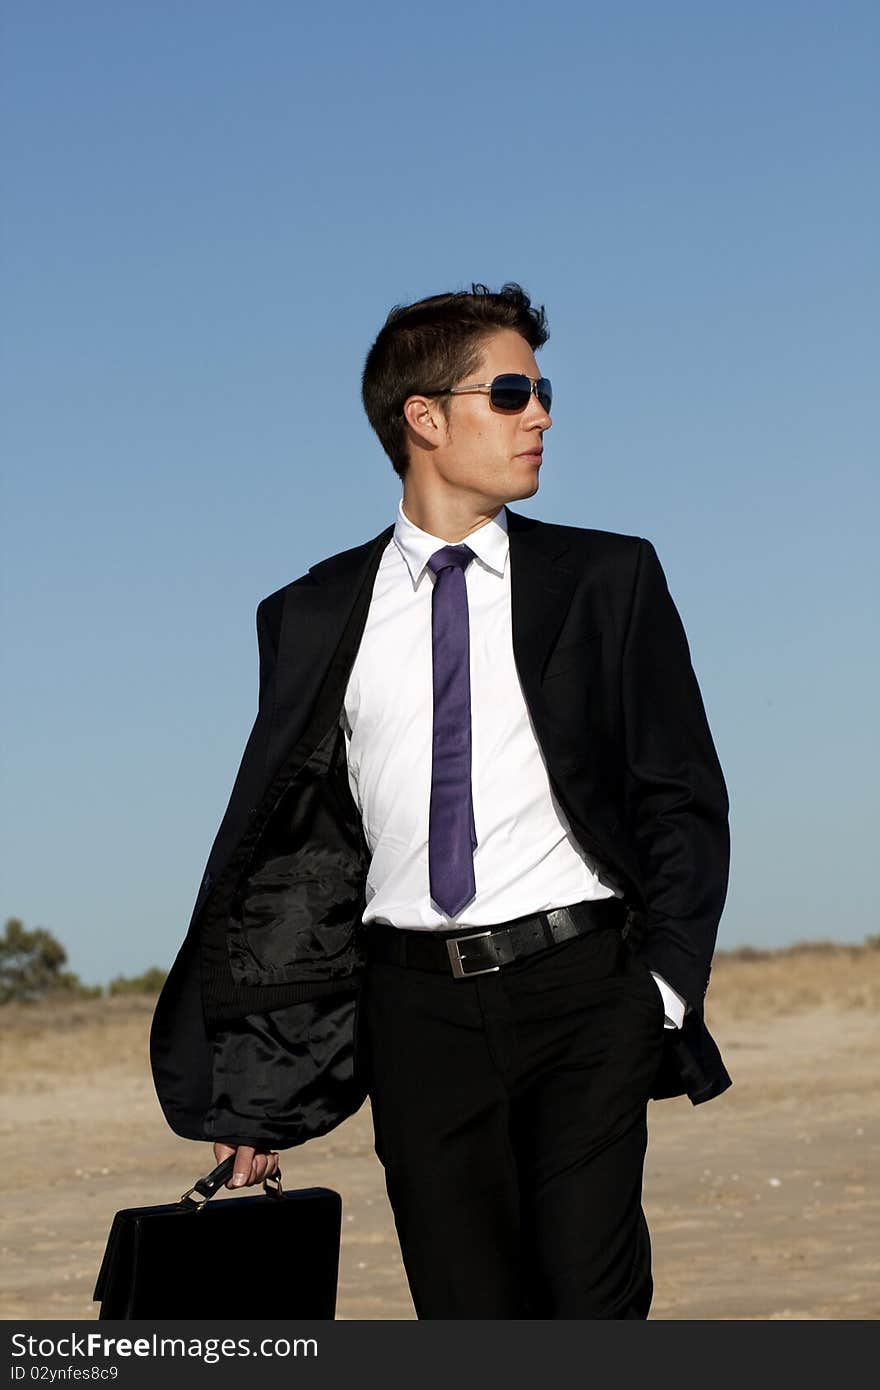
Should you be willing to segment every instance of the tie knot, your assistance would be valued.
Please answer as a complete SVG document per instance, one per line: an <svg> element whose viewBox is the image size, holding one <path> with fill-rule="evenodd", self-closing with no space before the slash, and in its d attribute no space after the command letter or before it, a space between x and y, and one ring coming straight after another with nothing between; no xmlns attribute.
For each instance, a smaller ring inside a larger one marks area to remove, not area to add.
<svg viewBox="0 0 880 1390"><path fill-rule="evenodd" d="M448 545L433 553L426 564L436 576L442 570L456 567L464 571L475 556L475 554L466 544L462 543L457 545Z"/></svg>

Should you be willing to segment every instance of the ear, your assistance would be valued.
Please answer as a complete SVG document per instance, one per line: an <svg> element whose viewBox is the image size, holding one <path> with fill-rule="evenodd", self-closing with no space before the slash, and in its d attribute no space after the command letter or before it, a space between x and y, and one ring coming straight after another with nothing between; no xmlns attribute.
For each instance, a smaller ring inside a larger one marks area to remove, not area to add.
<svg viewBox="0 0 880 1390"><path fill-rule="evenodd" d="M448 425L437 398L418 395L407 397L403 410L406 421L421 443L436 447L446 441L448 430Z"/></svg>

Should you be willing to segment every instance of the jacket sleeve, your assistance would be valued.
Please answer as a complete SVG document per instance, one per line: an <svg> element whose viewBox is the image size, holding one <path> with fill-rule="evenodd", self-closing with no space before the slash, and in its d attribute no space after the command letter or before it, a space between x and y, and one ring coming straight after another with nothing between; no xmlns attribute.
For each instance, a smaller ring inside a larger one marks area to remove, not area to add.
<svg viewBox="0 0 880 1390"><path fill-rule="evenodd" d="M247 740L225 812L213 842L195 906L193 917L200 911L203 901L227 860L247 820L248 810L258 797L264 782L274 699L277 652L277 633L270 617L269 605L273 596L259 602L256 612L256 624L259 658L259 688L257 713Z"/></svg>
<svg viewBox="0 0 880 1390"><path fill-rule="evenodd" d="M269 598L258 605L256 619L259 654L259 694L258 711L243 754L228 805L211 848L186 935L156 1003L150 1035L150 1054L154 1083L165 1116L174 1132L193 1139L207 1139L203 1119L211 1101L213 1083L212 1041L206 1028L200 965L201 914L213 886L235 844L263 778L274 693L274 677L277 649Z"/></svg>
<svg viewBox="0 0 880 1390"><path fill-rule="evenodd" d="M263 598L257 606L256 615L256 622L259 662L258 704L262 708L268 695L274 675L277 653L276 641L270 631L267 616L267 600Z"/></svg>
<svg viewBox="0 0 880 1390"><path fill-rule="evenodd" d="M693 667L684 629L653 545L643 538L639 544L629 617L623 645L621 677L628 817L634 834L645 891L646 914L638 955L686 999L689 1009L701 1012L720 918L726 897L729 867L728 796Z"/></svg>

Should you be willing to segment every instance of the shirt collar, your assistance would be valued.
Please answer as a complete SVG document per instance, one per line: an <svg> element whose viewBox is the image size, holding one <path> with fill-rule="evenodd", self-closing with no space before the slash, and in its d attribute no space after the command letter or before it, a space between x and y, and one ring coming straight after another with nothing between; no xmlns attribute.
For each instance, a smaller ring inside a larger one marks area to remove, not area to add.
<svg viewBox="0 0 880 1390"><path fill-rule="evenodd" d="M416 587L431 555L450 543L420 529L405 515L400 498L393 539L408 567L414 587ZM478 561L498 575L503 576L509 548L506 508L502 506L494 517L464 538L464 542L472 549Z"/></svg>

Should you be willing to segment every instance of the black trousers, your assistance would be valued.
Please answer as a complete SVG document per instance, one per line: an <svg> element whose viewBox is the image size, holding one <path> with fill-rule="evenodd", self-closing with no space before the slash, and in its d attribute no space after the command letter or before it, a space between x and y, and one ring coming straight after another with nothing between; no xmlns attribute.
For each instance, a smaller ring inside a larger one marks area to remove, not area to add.
<svg viewBox="0 0 880 1390"><path fill-rule="evenodd" d="M664 1011L661 996L647 968L632 956L615 926L554 946L492 972L465 979L374 961L367 966L359 1014L359 1065L365 1065L377 1154L382 1164L409 1285L418 1319L647 1318L653 1291L649 1235L641 1204L647 1103L662 1053Z"/></svg>

